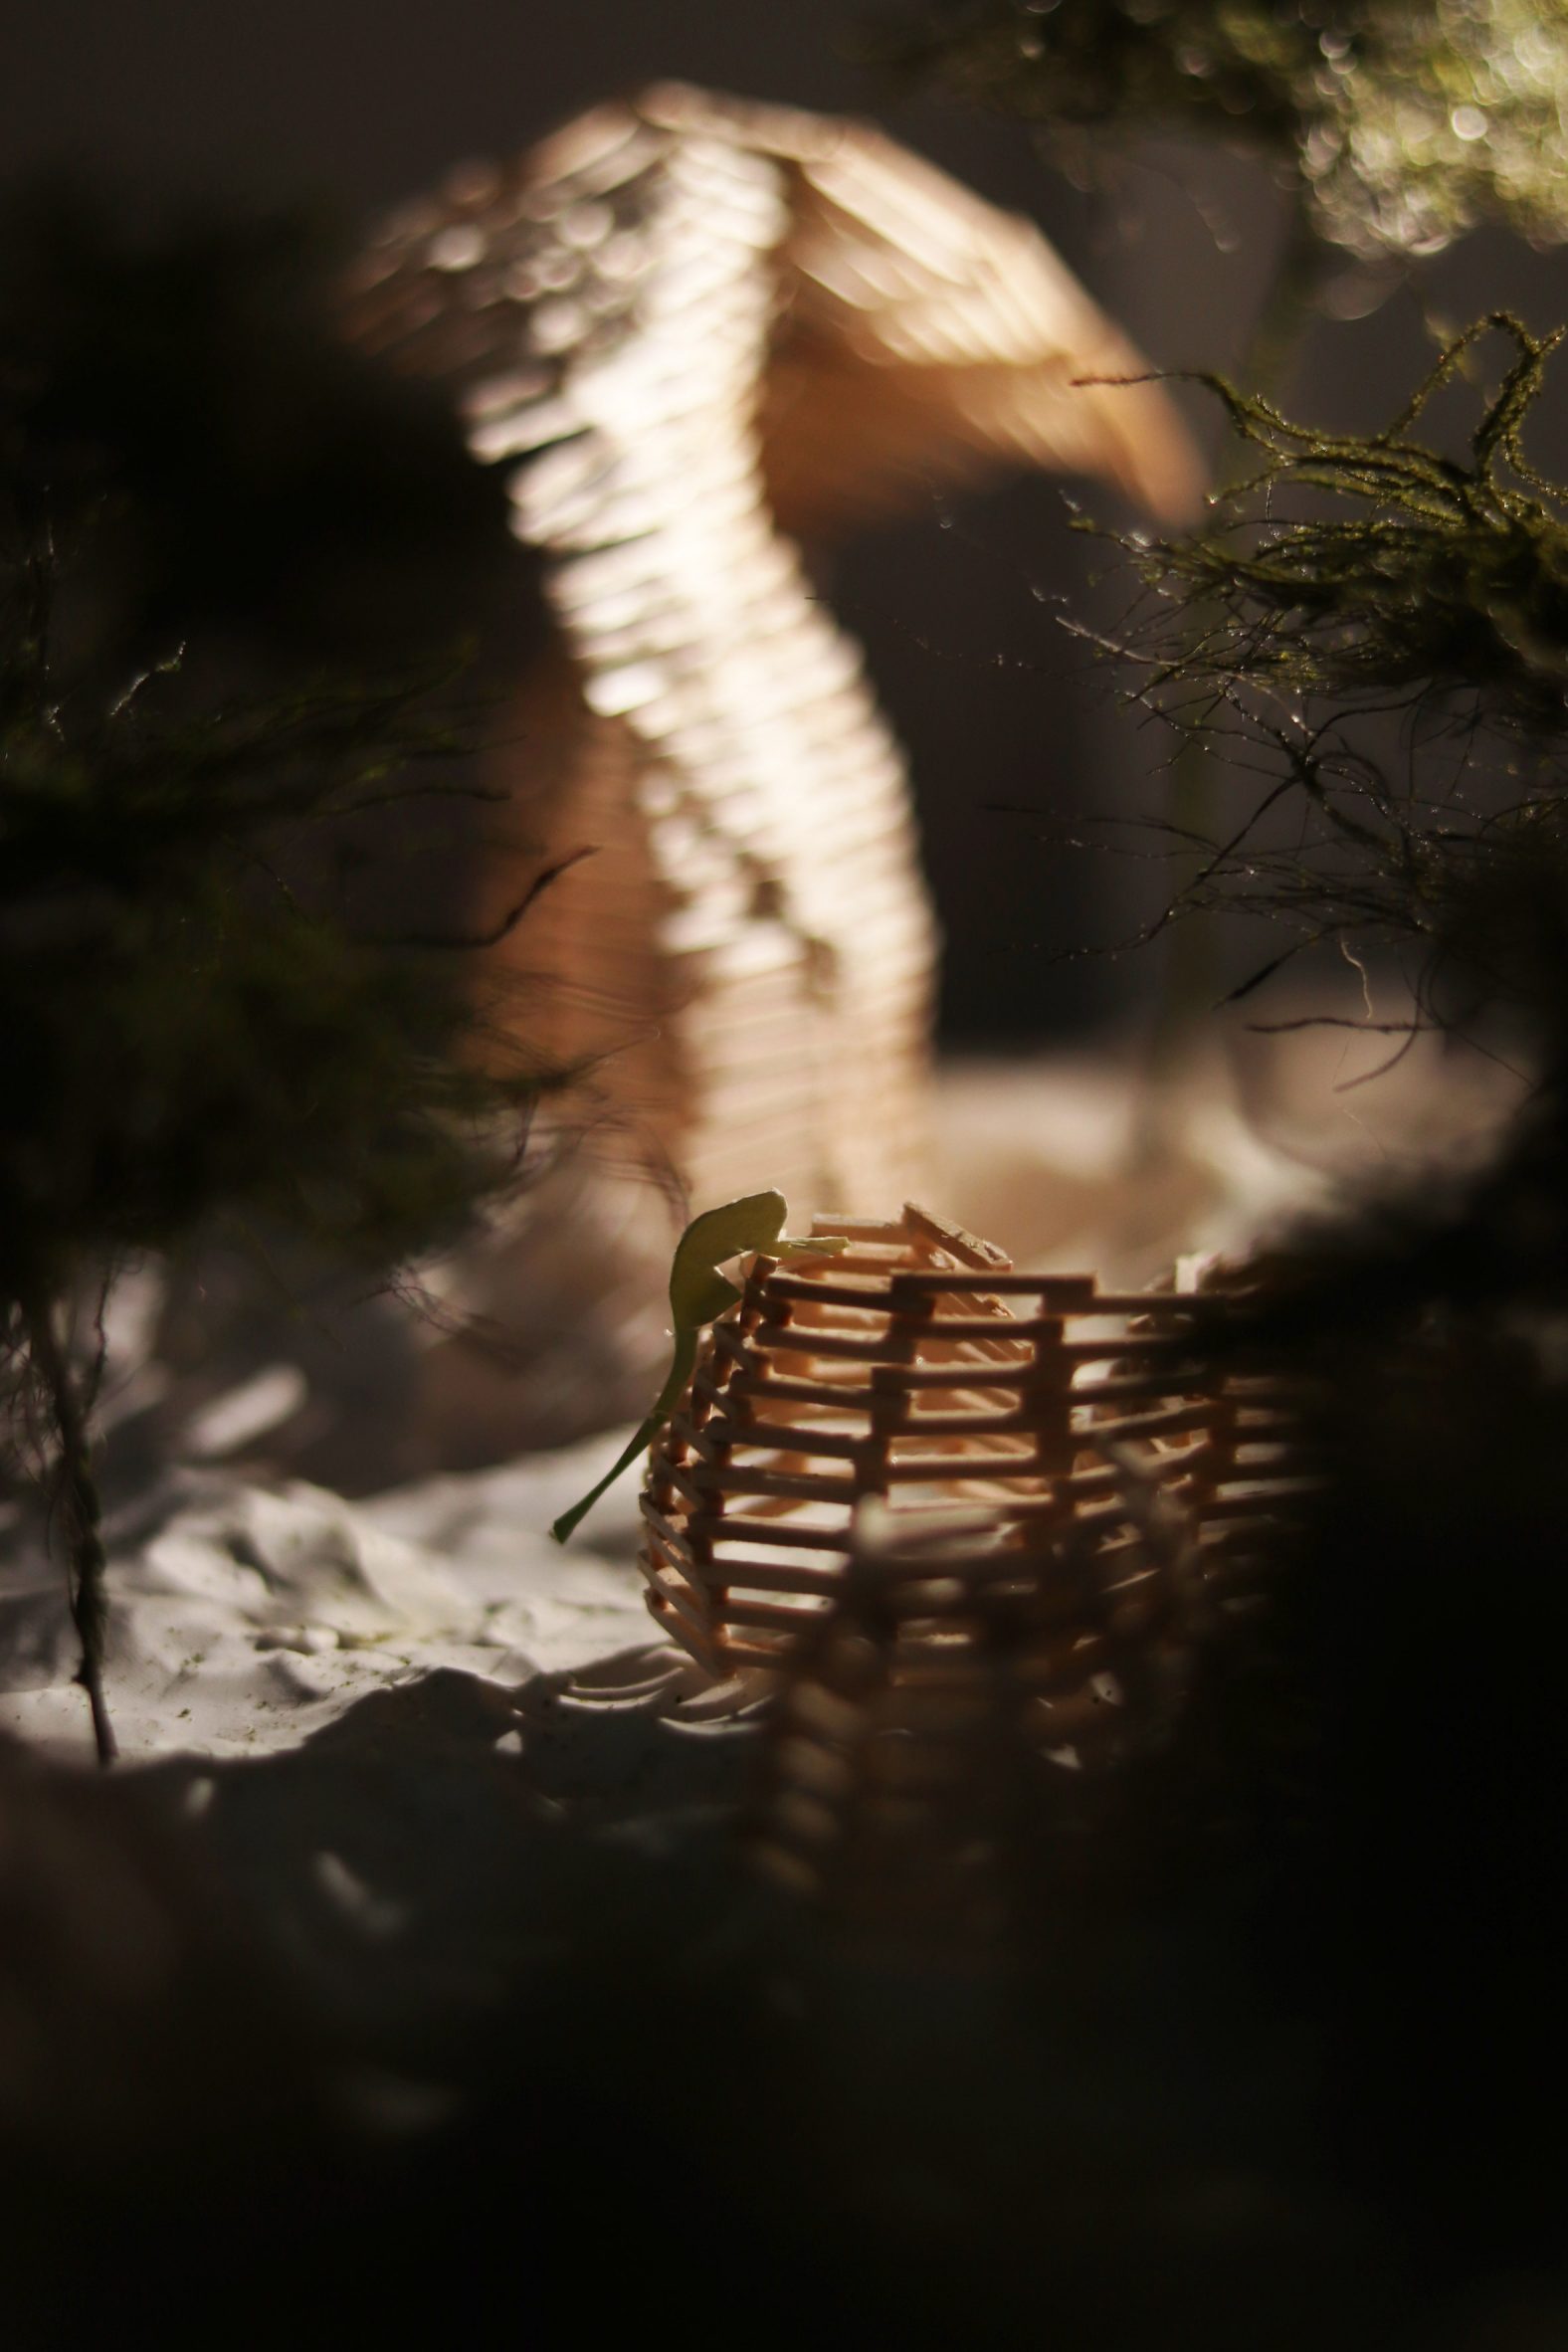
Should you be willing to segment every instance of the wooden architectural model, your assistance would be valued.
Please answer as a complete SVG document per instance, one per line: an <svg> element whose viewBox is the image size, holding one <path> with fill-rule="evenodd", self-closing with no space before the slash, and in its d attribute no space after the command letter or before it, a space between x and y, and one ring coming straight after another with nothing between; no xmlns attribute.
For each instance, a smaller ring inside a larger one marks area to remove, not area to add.
<svg viewBox="0 0 1568 2352"><path fill-rule="evenodd" d="M760 1667L784 1674L773 1753L784 1760L768 1845L787 1867L809 1872L831 1831L834 1791L886 1772L881 1796L902 1805L921 1776L938 1788L1003 1730L1078 1771L1114 1761L1168 1723L1196 1644L1218 1616L1252 1599L1258 1563L1312 1482L1295 1393L1239 1354L1217 1375L1207 1340L1248 1298L1230 1287L1107 1292L1089 1275L1018 1274L1000 1252L910 1206L895 1225L819 1218L812 1233L848 1235L845 1255L788 1267L756 1259L737 1307L714 1327L685 1402L652 1455L644 1492L645 1566L655 1618L716 1675Z"/></svg>
<svg viewBox="0 0 1568 2352"><path fill-rule="evenodd" d="M967 1517L952 1528L956 1550L982 1564L961 1578L969 1598L996 1573L1004 1584L1091 1535L1095 1585L1120 1594L1126 1547L1146 1547L1152 1527L1175 1532L1200 1590L1231 1589L1259 1518L1271 1515L1295 1482L1289 1402L1275 1382L1238 1372L1206 1385L1194 1361L1194 1337L1237 1303L1227 1290L1101 1291L1093 1275L1019 1274L1001 1252L909 1205L896 1225L817 1217L811 1233L850 1237L846 1254L797 1267L756 1259L735 1312L715 1325L687 1396L651 1458L643 1503L650 1604L657 1619L714 1672L787 1664L819 1613L843 1592L857 1507L873 1497L889 1505L870 1549L921 1593L932 1577L930 1507L968 1505L990 1533L977 1551ZM919 1515L919 1543L906 1562L898 1534L905 1512ZM1153 1592L1128 1588L1116 1605L1145 1611Z"/></svg>
<svg viewBox="0 0 1568 2352"><path fill-rule="evenodd" d="M799 1205L900 1194L919 1162L934 944L899 752L863 677L858 651L815 594L800 550L944 484L1006 465L1046 465L1108 476L1161 516L1183 513L1197 489L1193 453L1160 388L1076 381L1138 374L1141 363L1028 223L1002 215L869 128L665 87L591 113L510 166L470 169L390 222L359 270L348 305L352 332L402 366L447 378L462 401L477 458L510 465L516 533L543 554L556 645L523 684L504 755L542 867L593 848L535 906L513 944L529 976L528 1031L556 1059L592 1065L591 1097L628 1159L677 1171L694 1206L774 1183ZM497 908L519 896L516 867L490 878Z"/></svg>

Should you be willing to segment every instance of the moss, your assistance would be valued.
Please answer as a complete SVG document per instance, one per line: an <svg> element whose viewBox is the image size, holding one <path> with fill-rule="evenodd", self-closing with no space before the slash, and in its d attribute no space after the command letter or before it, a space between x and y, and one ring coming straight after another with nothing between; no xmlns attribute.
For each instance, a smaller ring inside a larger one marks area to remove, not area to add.
<svg viewBox="0 0 1568 2352"><path fill-rule="evenodd" d="M1307 0L1287 11L1259 0L962 0L902 18L867 44L875 57L906 73L938 76L968 95L1041 123L1060 144L1065 131L1113 138L1179 131L1261 149L1301 191L1318 238L1366 257L1437 252L1481 220L1498 220L1547 243L1568 236L1568 194L1557 166L1568 108L1568 11L1523 0Z"/></svg>
<svg viewBox="0 0 1568 2352"><path fill-rule="evenodd" d="M1256 462L1250 478L1215 500L1207 524L1183 540L1122 542L1146 592L1111 651L1140 673L1134 695L1211 743L1238 799L1245 772L1265 777L1227 831L1178 845L1198 860L1165 917L1221 905L1286 931L1243 993L1306 943L1413 945L1420 1020L1447 1021L1500 998L1557 1031L1558 978L1568 930L1568 492L1533 469L1520 437L1557 343L1502 315L1478 322L1450 347L1398 417L1372 436L1332 435L1289 420L1271 404L1206 378ZM1488 333L1506 335L1515 353L1459 458L1442 454L1418 436L1428 405ZM1281 834L1277 811L1293 801L1298 823Z"/></svg>
<svg viewBox="0 0 1568 2352"><path fill-rule="evenodd" d="M1203 378L1226 406L1236 433L1262 461L1246 480L1216 502L1210 527L1137 558L1145 577L1168 602L1198 596L1217 618L1203 644L1182 644L1177 666L1186 677L1267 679L1293 692L1327 693L1423 686L1479 692L1497 717L1525 728L1552 729L1563 723L1568 671L1568 489L1543 480L1522 450L1521 432L1561 333L1538 338L1507 314L1495 314L1451 343L1407 407L1385 430L1367 437L1337 436L1291 422L1269 403ZM1416 437L1424 412L1482 337L1495 330L1512 340L1517 354L1470 436L1469 463L1439 454ZM1316 494L1317 511L1294 516L1298 493Z"/></svg>
<svg viewBox="0 0 1568 2352"><path fill-rule="evenodd" d="M525 1097L532 1075L467 1054L470 991L450 954L414 953L356 931L326 888L288 876L301 837L366 802L418 789L412 764L450 748L452 729L426 714L421 682L388 688L316 686L274 704L163 713L157 678L106 706L59 692L47 653L49 581L36 555L13 570L0 614L5 685L0 700L0 1079L7 1116L0 1151L0 1286L57 1285L86 1258L164 1246L216 1213L284 1224L378 1264L421 1242L488 1177L479 1130L500 1105Z"/></svg>

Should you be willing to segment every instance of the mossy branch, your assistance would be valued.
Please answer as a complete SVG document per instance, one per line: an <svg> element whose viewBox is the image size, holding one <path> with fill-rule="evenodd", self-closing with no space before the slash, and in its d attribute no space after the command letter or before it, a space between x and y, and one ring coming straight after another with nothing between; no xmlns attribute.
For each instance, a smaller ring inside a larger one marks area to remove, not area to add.
<svg viewBox="0 0 1568 2352"><path fill-rule="evenodd" d="M1568 492L1532 465L1522 433L1560 340L1497 312L1459 336L1387 427L1360 437L1300 425L1270 401L1205 376L1255 465L1214 502L1211 522L1182 540L1122 542L1144 592L1108 650L1136 671L1133 698L1209 744L1234 789L1258 771L1245 811L1213 830L1161 921L1219 906L1293 928L1300 943L1405 942L1419 949L1418 1004L1423 1019L1447 1022L1441 996L1463 971L1471 1001L1505 1000L1544 1019L1554 992L1545 979L1568 893ZM1432 402L1488 335L1506 335L1514 354L1459 456L1431 447L1420 430ZM1302 822L1291 838L1277 829L1281 795L1297 799ZM1274 950L1242 994L1295 952ZM1168 831L1172 850L1192 851L1191 826Z"/></svg>

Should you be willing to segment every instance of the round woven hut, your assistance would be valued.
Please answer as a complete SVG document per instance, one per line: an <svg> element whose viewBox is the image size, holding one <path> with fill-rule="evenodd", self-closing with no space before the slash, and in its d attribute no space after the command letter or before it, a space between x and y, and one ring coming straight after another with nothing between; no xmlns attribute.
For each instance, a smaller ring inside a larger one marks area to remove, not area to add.
<svg viewBox="0 0 1568 2352"><path fill-rule="evenodd" d="M1234 1356L1220 1375L1196 1340L1246 1297L1234 1287L1181 1286L1129 1294L1101 1289L1093 1275L1019 1274L1001 1251L909 1204L895 1224L818 1217L812 1235L844 1237L845 1253L817 1262L755 1260L736 1307L711 1330L686 1396L652 1455L643 1496L645 1569L654 1616L713 1673L797 1666L837 1610L866 1611L873 1576L877 1619L910 1674L963 1673L1005 1639L1052 1709L1064 1743L1094 1713L1094 1680L1127 1653L1196 1626L1206 1609L1242 1605L1258 1529L1275 1523L1308 1474L1295 1432L1295 1401L1278 1382ZM874 1498L886 1506L870 1538L857 1509Z"/></svg>

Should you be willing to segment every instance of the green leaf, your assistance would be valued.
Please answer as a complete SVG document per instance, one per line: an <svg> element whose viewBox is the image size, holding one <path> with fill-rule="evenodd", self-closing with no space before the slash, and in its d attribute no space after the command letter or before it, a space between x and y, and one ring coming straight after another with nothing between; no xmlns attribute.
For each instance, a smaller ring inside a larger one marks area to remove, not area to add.
<svg viewBox="0 0 1568 2352"><path fill-rule="evenodd" d="M740 1298L742 1291L719 1271L724 1264L746 1251L777 1258L832 1256L848 1246L842 1237L795 1239L782 1234L788 1207L780 1192L768 1191L735 1200L698 1215L686 1230L675 1252L670 1282L674 1348L670 1373L653 1408L617 1461L588 1493L553 1522L550 1534L563 1545L596 1502L657 1437L683 1396L694 1368L699 1334Z"/></svg>

